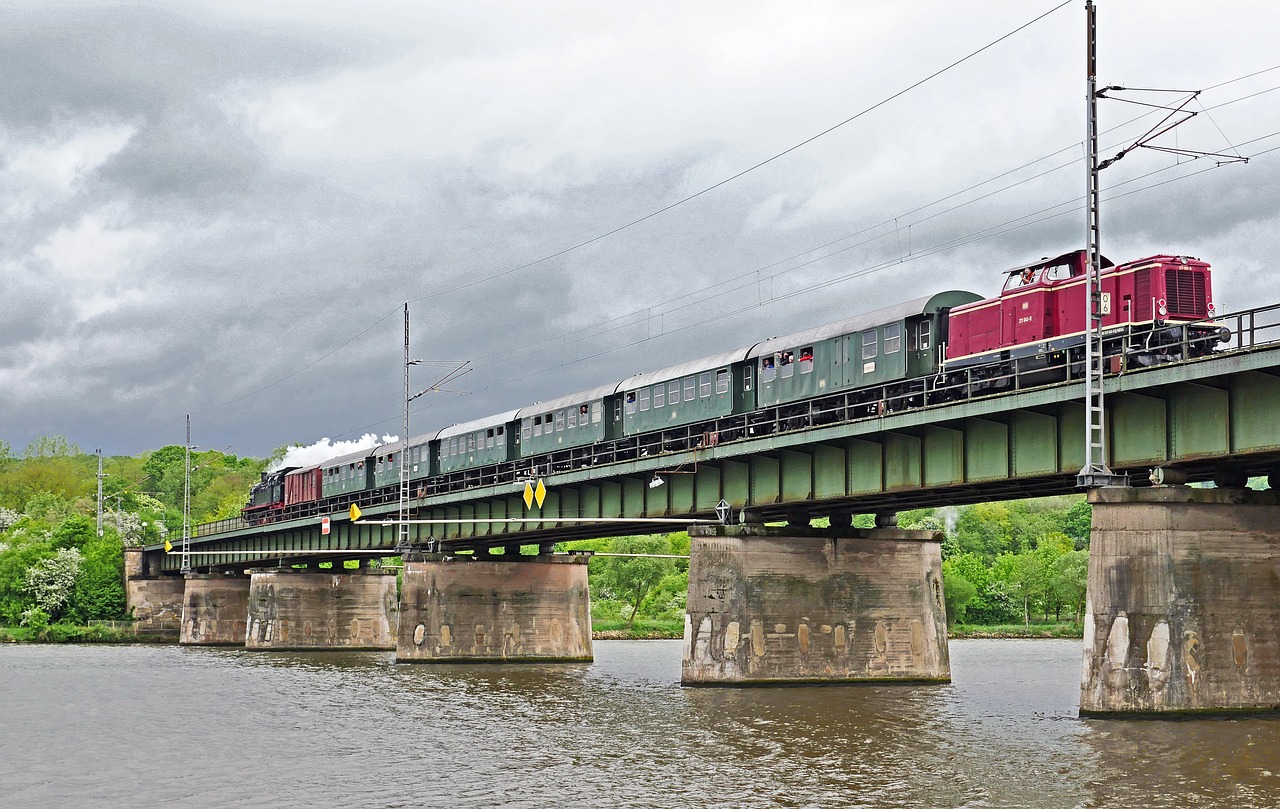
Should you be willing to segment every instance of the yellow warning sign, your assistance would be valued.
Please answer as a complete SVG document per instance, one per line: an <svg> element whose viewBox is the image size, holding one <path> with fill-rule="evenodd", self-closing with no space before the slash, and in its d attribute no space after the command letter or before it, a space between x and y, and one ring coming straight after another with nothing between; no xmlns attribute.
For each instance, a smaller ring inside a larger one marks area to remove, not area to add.
<svg viewBox="0 0 1280 809"><path fill-rule="evenodd" d="M363 513L355 503L350 505L349 512L350 520L354 522L360 519Z"/></svg>
<svg viewBox="0 0 1280 809"><path fill-rule="evenodd" d="M543 480L539 478L534 495L539 508L541 508L545 499L547 493L547 489L544 484Z"/></svg>
<svg viewBox="0 0 1280 809"><path fill-rule="evenodd" d="M169 540L166 539L164 543L164 550L168 553L172 551L173 547Z"/></svg>
<svg viewBox="0 0 1280 809"><path fill-rule="evenodd" d="M526 507L526 509L531 509L534 498L534 491L532 485L526 481L523 497Z"/></svg>

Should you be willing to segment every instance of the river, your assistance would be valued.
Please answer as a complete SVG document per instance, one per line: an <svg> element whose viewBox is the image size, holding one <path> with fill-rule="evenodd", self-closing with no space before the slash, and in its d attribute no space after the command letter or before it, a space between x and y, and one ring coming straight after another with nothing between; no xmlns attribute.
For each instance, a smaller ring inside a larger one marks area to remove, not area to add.
<svg viewBox="0 0 1280 809"><path fill-rule="evenodd" d="M109 806L114 807L596 807L1272 807L1280 805L1280 719L1082 720L1077 717L1079 641L966 640L951 642L954 684L942 686L853 686L732 689L679 687L680 641L597 641L595 664L552 666L396 665L391 653L278 653L152 646L0 646L0 805L7 807Z"/></svg>

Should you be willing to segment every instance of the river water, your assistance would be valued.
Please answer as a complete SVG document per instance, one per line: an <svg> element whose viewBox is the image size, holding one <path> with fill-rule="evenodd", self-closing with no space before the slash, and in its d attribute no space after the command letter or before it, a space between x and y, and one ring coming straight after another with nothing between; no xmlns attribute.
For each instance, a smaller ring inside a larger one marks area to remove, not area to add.
<svg viewBox="0 0 1280 809"><path fill-rule="evenodd" d="M679 687L680 641L597 641L595 664L548 666L396 665L391 653L279 653L150 646L0 646L0 807L242 807L592 807L1280 807L1280 719L1216 719L1177 721L1079 720L1076 715L1081 650L1078 641L952 641L953 684L943 686L854 686L733 689Z"/></svg>

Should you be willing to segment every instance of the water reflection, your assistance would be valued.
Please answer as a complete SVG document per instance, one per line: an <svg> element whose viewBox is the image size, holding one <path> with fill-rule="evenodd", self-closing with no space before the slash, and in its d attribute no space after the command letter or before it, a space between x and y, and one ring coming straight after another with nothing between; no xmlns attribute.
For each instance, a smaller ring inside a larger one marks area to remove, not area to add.
<svg viewBox="0 0 1280 809"><path fill-rule="evenodd" d="M1280 720L1129 721L1076 719L1080 645L1064 641L970 641L951 644L954 684L727 689L679 687L680 643L676 642L599 642L594 665L406 665L384 652L261 652L143 647L14 647L0 649L0 688L6 696L4 733L0 733L0 784L5 806L51 806L91 800L101 805L286 806L724 806L1006 807L1201 806L1259 807L1280 805Z"/></svg>

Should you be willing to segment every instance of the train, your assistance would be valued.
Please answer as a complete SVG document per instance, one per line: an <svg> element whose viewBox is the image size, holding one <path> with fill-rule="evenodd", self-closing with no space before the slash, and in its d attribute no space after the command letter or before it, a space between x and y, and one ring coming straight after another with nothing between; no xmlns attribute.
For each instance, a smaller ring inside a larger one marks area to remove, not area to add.
<svg viewBox="0 0 1280 809"><path fill-rule="evenodd" d="M797 333L765 339L751 345L416 436L404 443L386 444L305 467L287 467L263 473L241 515L251 526L345 507L348 503L389 502L399 496L401 452L406 452L410 489L415 498L472 487L518 481L575 469L886 414L1029 386L1082 378L1085 370L1087 253L1079 250L1006 270L1000 294L990 298L959 290L943 291ZM1101 258L1102 363L1109 374L1205 355L1230 338L1228 330L1214 322L1210 264L1194 257L1161 254L1118 265Z"/></svg>

